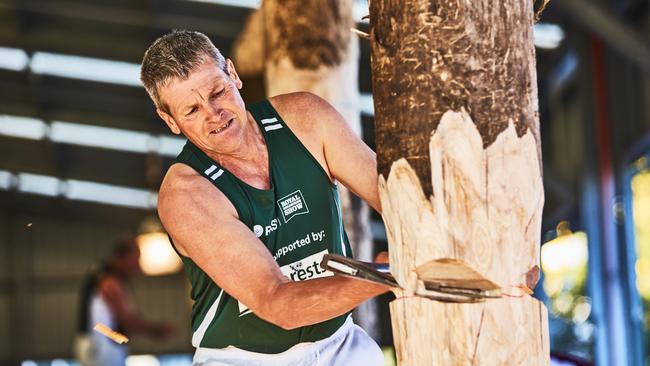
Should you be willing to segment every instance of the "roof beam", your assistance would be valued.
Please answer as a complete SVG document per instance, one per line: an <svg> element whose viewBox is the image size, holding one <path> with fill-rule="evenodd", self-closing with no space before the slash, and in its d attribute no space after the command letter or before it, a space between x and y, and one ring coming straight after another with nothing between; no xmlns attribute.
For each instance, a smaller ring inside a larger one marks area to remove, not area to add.
<svg viewBox="0 0 650 366"><path fill-rule="evenodd" d="M43 140L35 141L10 137L0 136L0 153L4 157L0 161L0 170L15 172L25 172L58 177L64 179L73 179L84 180L129 187L153 189L152 185L158 184L161 177L156 177L155 182L148 183L147 170L148 161L146 155L134 153L65 144L58 144ZM167 158L160 158L164 166L168 165L171 159ZM62 168L58 159L65 158L65 163Z"/></svg>
<svg viewBox="0 0 650 366"><path fill-rule="evenodd" d="M30 0L17 2L0 2L0 8L21 12L71 19L76 19L96 23L114 24L122 26L145 27L163 30L169 29L184 28L190 25L195 29L206 33L233 38L240 32L241 22L231 19L216 19L206 16L196 16L179 14L153 9L149 10L127 9L120 7L100 5L96 3L83 1L58 1L54 2L47 0Z"/></svg>
<svg viewBox="0 0 650 366"><path fill-rule="evenodd" d="M141 8L121 8L116 5L103 5L92 2L26 0L14 2L0 0L0 45L20 48L30 51L44 51L119 60L140 63L145 50L156 37L174 29L185 29L189 27L207 34L216 46L227 53L234 38L241 28L241 23L249 10L208 4L183 4L173 3L151 9Z"/></svg>

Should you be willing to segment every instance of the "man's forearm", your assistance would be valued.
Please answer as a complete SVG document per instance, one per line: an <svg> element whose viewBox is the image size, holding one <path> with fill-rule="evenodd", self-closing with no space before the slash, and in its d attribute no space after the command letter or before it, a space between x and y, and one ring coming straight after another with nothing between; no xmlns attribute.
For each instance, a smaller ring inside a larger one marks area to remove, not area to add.
<svg viewBox="0 0 650 366"><path fill-rule="evenodd" d="M306 281L281 283L273 290L270 297L265 303L263 309L258 310L258 316L285 329L292 329L321 322L343 314L351 310L367 299L389 291L388 287L364 281L343 277L325 277Z"/></svg>

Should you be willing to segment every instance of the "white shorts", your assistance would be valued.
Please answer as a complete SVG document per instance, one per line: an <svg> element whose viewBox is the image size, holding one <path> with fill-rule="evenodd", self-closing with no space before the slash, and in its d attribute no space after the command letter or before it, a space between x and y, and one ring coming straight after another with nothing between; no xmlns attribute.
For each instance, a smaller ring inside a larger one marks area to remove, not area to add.
<svg viewBox="0 0 650 366"><path fill-rule="evenodd" d="M247 351L231 346L223 349L197 348L193 360L193 366L276 366L327 366L331 365L340 366L353 365L384 366L383 352L368 334L353 322L350 316L346 321L334 334L327 338L316 342L302 343L296 345L284 352L277 354L265 354Z"/></svg>
<svg viewBox="0 0 650 366"><path fill-rule="evenodd" d="M118 344L101 334L95 332L91 334L81 334L75 337L73 345L73 350L74 356L81 366L124 366L128 353L128 348L124 345Z"/></svg>

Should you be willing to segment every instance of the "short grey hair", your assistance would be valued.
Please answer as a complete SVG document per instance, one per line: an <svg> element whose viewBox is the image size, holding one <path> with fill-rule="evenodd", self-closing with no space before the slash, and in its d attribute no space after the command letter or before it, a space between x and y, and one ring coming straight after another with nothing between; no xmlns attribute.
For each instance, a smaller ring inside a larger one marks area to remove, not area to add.
<svg viewBox="0 0 650 366"><path fill-rule="evenodd" d="M226 59L205 34L199 32L182 30L172 32L162 36L155 40L145 53L141 65L140 78L147 92L157 108L169 113L169 107L160 99L159 89L175 78L186 79L192 70L204 62L206 57L212 58L218 67L227 73Z"/></svg>

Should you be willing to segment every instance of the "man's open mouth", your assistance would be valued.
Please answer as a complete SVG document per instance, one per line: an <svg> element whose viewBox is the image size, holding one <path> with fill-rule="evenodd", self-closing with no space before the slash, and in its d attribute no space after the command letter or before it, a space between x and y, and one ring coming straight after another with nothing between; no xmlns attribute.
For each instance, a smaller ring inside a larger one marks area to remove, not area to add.
<svg viewBox="0 0 650 366"><path fill-rule="evenodd" d="M232 118L229 120L220 127L217 129L210 132L212 134L218 134L225 130L226 129L233 123L234 119L235 118Z"/></svg>

